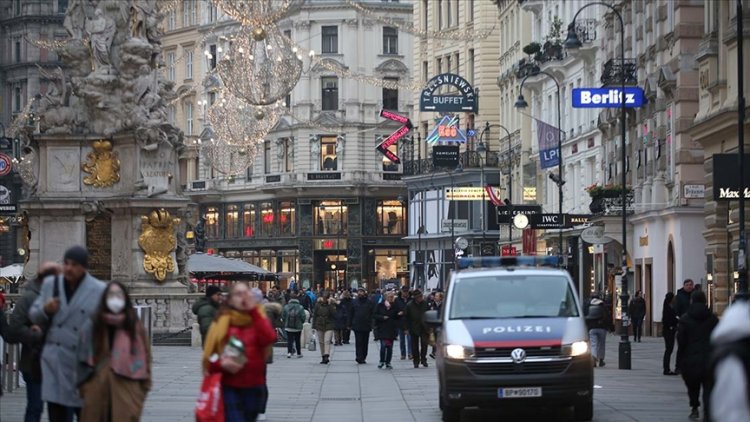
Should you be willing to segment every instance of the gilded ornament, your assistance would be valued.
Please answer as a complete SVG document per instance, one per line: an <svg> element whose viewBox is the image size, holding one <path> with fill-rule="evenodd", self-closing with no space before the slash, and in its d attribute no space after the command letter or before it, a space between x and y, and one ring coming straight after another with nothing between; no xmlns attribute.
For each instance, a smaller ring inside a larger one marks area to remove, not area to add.
<svg viewBox="0 0 750 422"><path fill-rule="evenodd" d="M111 142L107 140L97 140L92 143L93 151L87 155L87 161L81 165L83 171L90 175L83 177L83 183L89 185L100 188L103 187L109 187L116 183L120 180L119 169L120 171L120 162L117 157L117 153L113 151L113 147Z"/></svg>
<svg viewBox="0 0 750 422"><path fill-rule="evenodd" d="M175 263L171 253L176 249L177 241L175 234L175 227L180 224L180 219L172 217L169 212L162 208L162 209L152 211L149 215L141 217L142 222L141 233L138 239L138 244L145 253L144 258L143 267L146 272L153 275L155 279L161 282L165 280L168 273L174 272L175 268Z"/></svg>

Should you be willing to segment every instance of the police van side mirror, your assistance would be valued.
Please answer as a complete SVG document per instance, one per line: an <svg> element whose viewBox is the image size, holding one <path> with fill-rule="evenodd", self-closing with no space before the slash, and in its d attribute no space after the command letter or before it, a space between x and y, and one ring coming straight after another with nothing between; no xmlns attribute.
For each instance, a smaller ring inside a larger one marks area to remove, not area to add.
<svg viewBox="0 0 750 422"><path fill-rule="evenodd" d="M434 326L438 326L442 325L442 321L439 317L438 311L434 310L430 310L425 313L425 322L427 325Z"/></svg>

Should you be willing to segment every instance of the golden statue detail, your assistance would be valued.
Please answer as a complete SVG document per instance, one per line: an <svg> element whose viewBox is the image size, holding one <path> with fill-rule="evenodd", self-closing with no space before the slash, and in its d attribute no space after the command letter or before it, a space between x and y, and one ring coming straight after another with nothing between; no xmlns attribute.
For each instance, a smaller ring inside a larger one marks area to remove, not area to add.
<svg viewBox="0 0 750 422"><path fill-rule="evenodd" d="M81 165L83 171L90 175L84 177L83 183L87 185L91 185L98 188L105 187L109 187L120 180L119 169L120 171L120 162L117 157L117 153L113 151L113 147L111 142L107 140L97 140L92 143L93 151L87 155L87 161Z"/></svg>
<svg viewBox="0 0 750 422"><path fill-rule="evenodd" d="M138 239L138 244L145 253L143 265L146 272L153 275L155 279L161 282L165 280L168 273L174 272L175 268L175 262L171 255L176 247L175 227L179 224L180 219L172 217L169 212L162 208L162 209L152 211L148 216L141 216L142 223L141 233Z"/></svg>

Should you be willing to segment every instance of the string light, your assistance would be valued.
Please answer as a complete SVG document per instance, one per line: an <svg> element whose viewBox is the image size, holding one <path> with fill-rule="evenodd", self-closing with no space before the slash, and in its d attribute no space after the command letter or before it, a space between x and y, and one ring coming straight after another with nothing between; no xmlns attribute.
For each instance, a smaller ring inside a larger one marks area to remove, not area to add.
<svg viewBox="0 0 750 422"><path fill-rule="evenodd" d="M226 176L231 176L243 174L249 166L252 166L257 155L257 144L246 145L234 144L229 141L220 139L211 139L211 141L202 143L201 148L204 155L210 166L218 172Z"/></svg>
<svg viewBox="0 0 750 422"><path fill-rule="evenodd" d="M40 49L45 49L54 51L58 51L62 50L72 43L79 43L85 45L89 43L89 39L85 37L80 39L72 38L58 39L60 40L38 39L34 40L24 35L23 37L26 42Z"/></svg>
<svg viewBox="0 0 750 422"><path fill-rule="evenodd" d="M207 113L207 119L218 138L224 140L228 140L230 144L239 145L252 145L263 142L264 138L276 125L280 117L283 105L279 103L266 106L256 106L250 105L224 90L214 105L210 107Z"/></svg>
<svg viewBox="0 0 750 422"><path fill-rule="evenodd" d="M272 25L287 16L299 10L306 0L211 0L213 4L219 8L228 16L239 22L244 26L254 27L259 26L264 27Z"/></svg>

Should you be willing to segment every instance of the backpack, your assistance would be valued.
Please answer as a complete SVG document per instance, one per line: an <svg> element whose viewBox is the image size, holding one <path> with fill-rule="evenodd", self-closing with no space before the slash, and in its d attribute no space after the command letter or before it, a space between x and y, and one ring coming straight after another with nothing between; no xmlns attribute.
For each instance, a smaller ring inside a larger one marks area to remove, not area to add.
<svg viewBox="0 0 750 422"><path fill-rule="evenodd" d="M285 323L285 327L288 328L296 329L301 326L300 321L301 321L300 316L300 310L301 306L291 306L287 313L287 320Z"/></svg>
<svg viewBox="0 0 750 422"><path fill-rule="evenodd" d="M591 321L602 320L605 316L604 303L600 302L598 303L592 303L589 305L588 312L585 318L586 320Z"/></svg>

